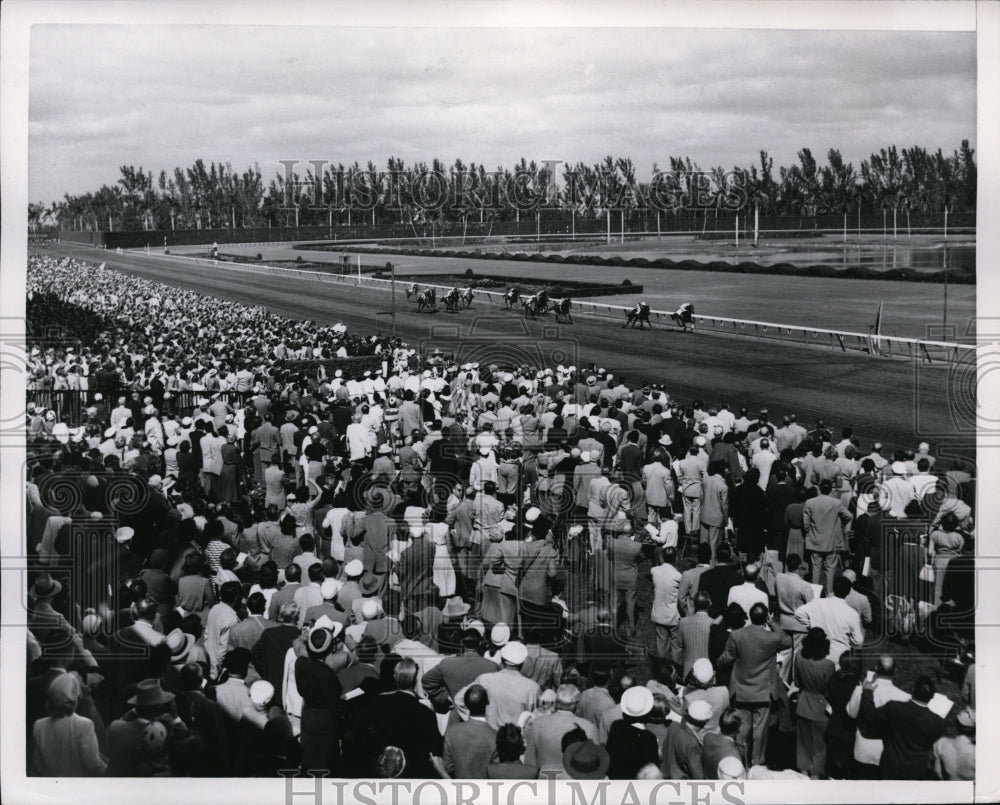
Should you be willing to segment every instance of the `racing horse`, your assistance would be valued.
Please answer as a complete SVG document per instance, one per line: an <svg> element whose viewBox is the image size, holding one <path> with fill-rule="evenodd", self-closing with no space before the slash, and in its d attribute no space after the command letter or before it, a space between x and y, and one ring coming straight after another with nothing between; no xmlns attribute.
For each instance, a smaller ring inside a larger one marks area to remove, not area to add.
<svg viewBox="0 0 1000 805"><path fill-rule="evenodd" d="M532 295L521 303L524 309L525 315L533 317L542 314L547 314L549 311L549 301L547 292L543 290Z"/></svg>
<svg viewBox="0 0 1000 805"><path fill-rule="evenodd" d="M407 301L411 301L411 297L415 298L419 300L420 296L421 296L420 292L419 287L416 283L412 283L406 290L406 297Z"/></svg>
<svg viewBox="0 0 1000 805"><path fill-rule="evenodd" d="M652 326L650 320L650 309L648 304L644 302L638 302L634 308L626 312L626 322L621 326L624 328L630 326L634 329L636 323L640 324L640 329L644 329L643 325L647 323L652 330Z"/></svg>
<svg viewBox="0 0 1000 805"><path fill-rule="evenodd" d="M472 287L468 287L461 295L461 299L465 304L465 309L470 309L475 294Z"/></svg>
<svg viewBox="0 0 1000 805"><path fill-rule="evenodd" d="M572 303L569 298L558 300L553 300L550 310L556 314L556 324L561 322L574 323L570 312Z"/></svg>
<svg viewBox="0 0 1000 805"><path fill-rule="evenodd" d="M512 287L504 294L504 305L506 310L514 309L515 306L519 305L521 301L519 292L516 287Z"/></svg>
<svg viewBox="0 0 1000 805"><path fill-rule="evenodd" d="M436 290L433 288L426 288L421 295L417 297L418 312L424 311L433 313L437 311L436 298Z"/></svg>
<svg viewBox="0 0 1000 805"><path fill-rule="evenodd" d="M695 329L693 317L694 313L694 307L692 303L683 303L671 316L672 321L686 333L688 329L689 324L692 333Z"/></svg>
<svg viewBox="0 0 1000 805"><path fill-rule="evenodd" d="M458 312L460 296L457 288L453 287L441 298L445 306L445 310L448 312Z"/></svg>

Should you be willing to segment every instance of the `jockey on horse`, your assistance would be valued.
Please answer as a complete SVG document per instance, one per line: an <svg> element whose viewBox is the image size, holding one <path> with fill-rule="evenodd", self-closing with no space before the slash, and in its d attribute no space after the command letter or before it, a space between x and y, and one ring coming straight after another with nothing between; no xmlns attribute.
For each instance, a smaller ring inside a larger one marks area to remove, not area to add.
<svg viewBox="0 0 1000 805"><path fill-rule="evenodd" d="M650 309L648 303L641 302L636 303L635 307L626 313L626 322L621 326L624 328L630 325L634 329L636 323L639 323L641 329L643 329L643 324L649 324L651 330L652 328L650 320Z"/></svg>
<svg viewBox="0 0 1000 805"><path fill-rule="evenodd" d="M408 302L412 297L419 298L420 294L419 289L417 283L413 283L406 289L406 298Z"/></svg>
<svg viewBox="0 0 1000 805"><path fill-rule="evenodd" d="M461 297L465 302L465 308L467 309L471 308L471 306L474 296L474 292L471 286L462 293Z"/></svg>
<svg viewBox="0 0 1000 805"><path fill-rule="evenodd" d="M458 312L459 296L459 292L457 287L452 287L442 298L447 311L452 312Z"/></svg>
<svg viewBox="0 0 1000 805"><path fill-rule="evenodd" d="M504 296L504 301L505 309L513 309L520 301L520 295L518 289L515 287L511 287Z"/></svg>
<svg viewBox="0 0 1000 805"><path fill-rule="evenodd" d="M692 303L686 302L679 307L678 310L671 315L672 320L686 332L690 323L691 331L695 329L693 317L695 311Z"/></svg>
<svg viewBox="0 0 1000 805"><path fill-rule="evenodd" d="M550 310L556 313L556 323L565 320L568 324L573 322L570 312L572 301L568 298L559 300L553 300Z"/></svg>
<svg viewBox="0 0 1000 805"><path fill-rule="evenodd" d="M431 312L436 312L436 292L434 288L425 288L421 296L418 296L418 311L427 310Z"/></svg>

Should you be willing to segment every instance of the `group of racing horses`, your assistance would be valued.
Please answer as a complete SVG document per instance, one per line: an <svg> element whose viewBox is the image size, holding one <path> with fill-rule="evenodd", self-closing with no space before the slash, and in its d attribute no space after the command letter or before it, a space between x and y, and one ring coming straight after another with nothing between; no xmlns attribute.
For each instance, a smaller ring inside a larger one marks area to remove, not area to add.
<svg viewBox="0 0 1000 805"><path fill-rule="evenodd" d="M521 307L525 316L532 318L554 312L557 323L573 323L571 312L572 303L569 298L550 299L546 290L539 291L523 298L516 287L511 287L503 296L505 310L512 310ZM437 290L433 287L421 288L414 282L406 290L407 301L415 298L418 312L437 313ZM473 289L469 287L461 291L457 287L453 287L440 298L446 312L458 312L462 309L470 309L475 295ZM626 312L626 322L621 326L634 328L638 323L640 330L647 326L652 329L649 304L645 302L639 302ZM671 314L672 322L685 331L694 330L694 305L685 302L677 311Z"/></svg>

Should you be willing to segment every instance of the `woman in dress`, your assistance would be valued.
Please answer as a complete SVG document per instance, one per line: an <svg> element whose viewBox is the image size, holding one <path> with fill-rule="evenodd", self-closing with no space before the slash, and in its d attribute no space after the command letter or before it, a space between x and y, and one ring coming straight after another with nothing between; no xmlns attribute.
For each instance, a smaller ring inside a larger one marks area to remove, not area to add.
<svg viewBox="0 0 1000 805"><path fill-rule="evenodd" d="M805 557L804 525L803 518L804 503L808 498L816 496L818 490L814 489L799 489L796 502L789 504L785 512L784 519L785 525L788 530L788 538L785 551L785 555L793 553L797 554L801 557Z"/></svg>
<svg viewBox="0 0 1000 805"><path fill-rule="evenodd" d="M221 447L222 461L222 469L219 480L219 497L222 502L235 503L240 497L240 483L243 476L242 467L242 459L239 449L236 444L236 433L232 431L226 436L227 442Z"/></svg>
<svg viewBox="0 0 1000 805"><path fill-rule="evenodd" d="M438 590L438 595L443 598L449 598L455 595L456 587L456 576L453 559L449 547L449 526L444 521L447 512L442 508L434 507L429 511L429 521L426 525L425 538L429 538L433 542L435 549L433 572L433 582Z"/></svg>
<svg viewBox="0 0 1000 805"><path fill-rule="evenodd" d="M829 720L827 694L835 669L833 662L827 658L830 648L830 642L823 629L816 627L810 629L804 638L799 655L794 660L794 681L800 690L796 712L796 742L797 766L801 773L808 774L813 780L825 775L827 747L825 734Z"/></svg>
<svg viewBox="0 0 1000 805"><path fill-rule="evenodd" d="M935 570L935 581L934 604L939 606L942 602L942 593L946 568L953 557L961 555L965 540L964 536L959 530L958 518L953 511L947 511L942 516L938 524L931 532L928 539L928 552Z"/></svg>

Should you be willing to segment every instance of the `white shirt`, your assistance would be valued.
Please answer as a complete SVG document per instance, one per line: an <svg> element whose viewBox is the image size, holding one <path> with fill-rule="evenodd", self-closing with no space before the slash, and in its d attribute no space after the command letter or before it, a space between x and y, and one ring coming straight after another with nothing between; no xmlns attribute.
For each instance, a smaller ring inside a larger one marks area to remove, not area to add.
<svg viewBox="0 0 1000 805"><path fill-rule="evenodd" d="M880 763L884 745L882 740L865 738L859 730L856 734L854 749L854 758L858 762L876 766ZM874 682L873 698L875 707L879 708L891 701L907 701L912 697L904 691L895 686L891 679L877 676ZM855 689L846 707L847 714L854 719L858 717L860 710L861 697L863 690L859 684Z"/></svg>
<svg viewBox="0 0 1000 805"><path fill-rule="evenodd" d="M740 585L735 586L730 589L727 601L727 605L734 603L739 604L743 609L745 613L749 613L752 606L757 603L762 603L765 607L769 607L768 595L756 587L754 583L749 582L745 582Z"/></svg>

